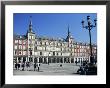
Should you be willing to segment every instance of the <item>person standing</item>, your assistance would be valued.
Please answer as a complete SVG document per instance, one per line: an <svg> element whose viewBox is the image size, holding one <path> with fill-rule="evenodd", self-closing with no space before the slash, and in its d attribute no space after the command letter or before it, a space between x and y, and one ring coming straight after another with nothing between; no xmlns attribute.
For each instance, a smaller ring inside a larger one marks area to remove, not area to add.
<svg viewBox="0 0 110 88"><path fill-rule="evenodd" d="M36 69L36 63L34 63L34 72Z"/></svg>
<svg viewBox="0 0 110 88"><path fill-rule="evenodd" d="M77 61L75 61L75 62L77 66Z"/></svg>
<svg viewBox="0 0 110 88"><path fill-rule="evenodd" d="M40 64L39 61L37 64L38 70L39 73Z"/></svg>
<svg viewBox="0 0 110 88"><path fill-rule="evenodd" d="M30 66L28 61L27 63L26 61L26 66L28 72Z"/></svg>

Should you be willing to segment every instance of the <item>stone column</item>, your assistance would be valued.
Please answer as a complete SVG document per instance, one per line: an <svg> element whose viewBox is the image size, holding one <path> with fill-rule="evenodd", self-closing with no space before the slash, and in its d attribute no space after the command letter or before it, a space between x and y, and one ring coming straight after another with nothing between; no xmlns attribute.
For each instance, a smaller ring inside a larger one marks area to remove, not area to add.
<svg viewBox="0 0 110 88"><path fill-rule="evenodd" d="M37 62L39 62L39 56L37 59Z"/></svg>
<svg viewBox="0 0 110 88"><path fill-rule="evenodd" d="M23 61L23 57L21 57L21 64Z"/></svg>
<svg viewBox="0 0 110 88"><path fill-rule="evenodd" d="M18 56L16 60L17 60L17 64L18 62Z"/></svg>
<svg viewBox="0 0 110 88"><path fill-rule="evenodd" d="M34 64L34 57L32 57L33 61Z"/></svg>
<svg viewBox="0 0 110 88"><path fill-rule="evenodd" d="M47 56L46 61L48 64L48 58Z"/></svg>
<svg viewBox="0 0 110 88"><path fill-rule="evenodd" d="M44 57L42 57L42 63L44 63Z"/></svg>
<svg viewBox="0 0 110 88"><path fill-rule="evenodd" d="M63 58L63 64L64 62L64 56Z"/></svg>
<svg viewBox="0 0 110 88"><path fill-rule="evenodd" d="M69 61L71 64L71 58L70 56Z"/></svg>
<svg viewBox="0 0 110 88"><path fill-rule="evenodd" d="M89 60L89 64L90 62L90 56L88 58Z"/></svg>
<svg viewBox="0 0 110 88"><path fill-rule="evenodd" d="M27 59L28 63L29 61L29 56Z"/></svg>
<svg viewBox="0 0 110 88"><path fill-rule="evenodd" d="M26 63L27 61L27 56L26 58Z"/></svg>
<svg viewBox="0 0 110 88"><path fill-rule="evenodd" d="M73 58L74 60L73 64L74 62L75 64L75 57Z"/></svg>

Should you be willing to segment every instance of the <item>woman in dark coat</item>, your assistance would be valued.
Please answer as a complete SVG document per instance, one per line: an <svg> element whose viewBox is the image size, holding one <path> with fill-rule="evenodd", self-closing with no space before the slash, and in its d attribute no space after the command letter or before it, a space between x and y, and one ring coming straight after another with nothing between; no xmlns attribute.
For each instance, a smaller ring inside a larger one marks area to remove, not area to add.
<svg viewBox="0 0 110 88"><path fill-rule="evenodd" d="M34 72L36 69L36 63L34 63Z"/></svg>
<svg viewBox="0 0 110 88"><path fill-rule="evenodd" d="M16 61L15 65L16 71L17 69L17 63Z"/></svg>

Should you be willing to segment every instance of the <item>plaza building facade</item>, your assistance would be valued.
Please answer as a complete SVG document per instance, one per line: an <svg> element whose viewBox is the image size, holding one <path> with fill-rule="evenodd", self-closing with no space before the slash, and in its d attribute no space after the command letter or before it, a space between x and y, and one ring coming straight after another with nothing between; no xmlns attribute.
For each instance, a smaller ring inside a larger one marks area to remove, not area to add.
<svg viewBox="0 0 110 88"><path fill-rule="evenodd" d="M34 32L33 31L32 24L32 20L30 20L29 26L29 30L28 28L26 35L15 35L14 33L13 50L14 62L20 62L18 63L25 62L29 62L38 63L36 62L43 63L75 63L75 61L79 62L80 64L82 61L86 61L90 62L90 47L88 43L83 43L74 41L74 39L71 35L70 31L69 30L69 26L67 30L68 30L67 36L64 40L64 38L52 38L44 37L40 37ZM92 52L95 60L97 57L97 45L93 44L92 45Z"/></svg>

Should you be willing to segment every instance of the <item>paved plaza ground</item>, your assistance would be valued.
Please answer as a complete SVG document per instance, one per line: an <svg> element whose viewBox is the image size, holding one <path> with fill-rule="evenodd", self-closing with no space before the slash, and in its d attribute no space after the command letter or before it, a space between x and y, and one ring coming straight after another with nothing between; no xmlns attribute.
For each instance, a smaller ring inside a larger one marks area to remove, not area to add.
<svg viewBox="0 0 110 88"><path fill-rule="evenodd" d="M28 72L26 68L25 69L23 72L21 67L20 70L16 70L14 67L13 74L16 75L79 75L77 74L76 73L79 68L79 65L77 65L74 63L50 63L49 65L47 64L42 64L41 62L40 67L40 71L38 72L36 67L36 71L34 71L34 67L32 64L29 70ZM60 67L60 64L62 64L62 67Z"/></svg>

